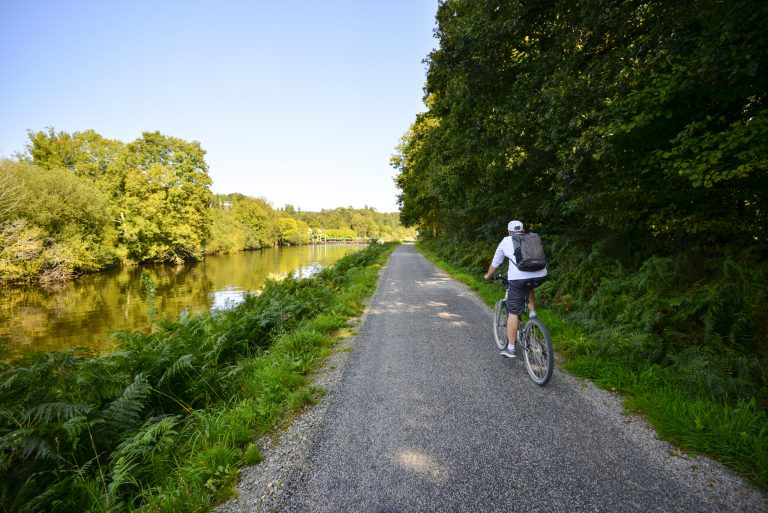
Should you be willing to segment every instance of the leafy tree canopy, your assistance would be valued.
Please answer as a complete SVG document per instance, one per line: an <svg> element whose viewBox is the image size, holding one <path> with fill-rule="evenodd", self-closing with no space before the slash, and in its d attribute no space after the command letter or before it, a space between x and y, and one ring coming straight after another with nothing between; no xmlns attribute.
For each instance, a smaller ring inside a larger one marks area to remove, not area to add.
<svg viewBox="0 0 768 513"><path fill-rule="evenodd" d="M162 261L179 262L201 256L209 233L210 222L209 205L212 199L210 189L211 181L204 158L205 152L197 142L187 142L177 138L146 132L136 141L127 145L114 166L124 180L122 188L119 192L119 229L130 258L139 261Z"/></svg>

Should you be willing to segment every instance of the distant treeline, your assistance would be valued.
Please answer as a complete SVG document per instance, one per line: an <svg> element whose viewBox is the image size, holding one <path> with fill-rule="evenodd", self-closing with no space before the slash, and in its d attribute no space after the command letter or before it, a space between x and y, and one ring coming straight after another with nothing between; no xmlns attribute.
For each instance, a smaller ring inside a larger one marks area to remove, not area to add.
<svg viewBox="0 0 768 513"><path fill-rule="evenodd" d="M398 213L380 213L371 208L358 209L340 208L318 212L302 212L289 205L275 210L263 199L236 194L214 195L211 212L212 216L211 236L206 245L207 254L224 253L282 245L299 245L318 240L361 239L371 238L389 240L415 238L415 229L402 227Z"/></svg>
<svg viewBox="0 0 768 513"><path fill-rule="evenodd" d="M284 210L301 222L305 223L315 232L321 232L330 238L352 238L356 237L369 238L378 238L386 240L414 238L416 234L414 228L405 228L401 225L399 213L380 213L369 207L361 209L340 208L318 212L307 212L295 211L289 204Z"/></svg>
<svg viewBox="0 0 768 513"><path fill-rule="evenodd" d="M413 236L414 231L401 227L397 214L381 214L369 209L339 209L315 214L295 211L292 207L274 209L266 200L237 194L215 195L210 191L211 180L200 143L148 132L130 144L107 139L92 130L70 134L49 129L30 133L26 151L15 159L0 160L0 281L38 278L44 282L68 279L79 273L96 271L110 266L152 262L179 263L200 258L204 255L310 242L314 233L326 232L329 237L392 239Z"/></svg>
<svg viewBox="0 0 768 513"><path fill-rule="evenodd" d="M392 163L398 168L403 222L421 227L442 255L478 274L485 270L510 218L522 219L529 229L542 232L548 244L552 279L541 293L572 313L591 331L590 341L579 350L596 356L593 375L607 375L620 364L645 375L663 375L694 397L754 401L762 408L768 407L768 89L768 3L761 1L553 1L445 0L438 6L436 35L440 46L430 54L425 91L427 111L417 116Z"/></svg>

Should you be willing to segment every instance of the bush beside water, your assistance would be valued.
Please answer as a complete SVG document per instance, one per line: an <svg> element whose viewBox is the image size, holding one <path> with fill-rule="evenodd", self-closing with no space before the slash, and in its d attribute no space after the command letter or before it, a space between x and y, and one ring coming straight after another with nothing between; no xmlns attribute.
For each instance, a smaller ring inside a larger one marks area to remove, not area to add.
<svg viewBox="0 0 768 513"><path fill-rule="evenodd" d="M375 245L345 258L311 278L268 282L261 294L250 296L235 309L160 323L154 334L121 333L118 351L100 357L82 349L30 355L3 366L0 376L0 510L8 512L70 511L203 511L232 494L237 468L260 461L259 449L252 444L255 435L272 429L288 412L313 402L320 392L308 386L307 372L329 352L335 333L346 326L349 318L360 314L377 281L377 271L395 245Z"/></svg>

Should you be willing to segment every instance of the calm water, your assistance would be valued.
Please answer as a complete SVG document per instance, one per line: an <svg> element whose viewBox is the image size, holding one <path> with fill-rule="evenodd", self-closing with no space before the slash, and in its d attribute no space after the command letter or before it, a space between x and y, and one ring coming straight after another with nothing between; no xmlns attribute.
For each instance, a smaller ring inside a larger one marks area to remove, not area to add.
<svg viewBox="0 0 768 513"><path fill-rule="evenodd" d="M152 309L156 319L176 319L185 309L191 313L208 311L214 308L225 308L240 301L245 293L258 291L269 277L282 277L287 275L308 276L333 263L346 254L359 250L362 246L319 245L268 249L206 258L203 262L182 266L150 266L112 271L83 277L75 281L52 288L0 286L0 338L5 338L11 353L21 353L33 350L61 350L77 345L104 351L113 348L110 332L128 330L150 330L152 325ZM154 301L150 301L142 284L142 272L156 288Z"/></svg>

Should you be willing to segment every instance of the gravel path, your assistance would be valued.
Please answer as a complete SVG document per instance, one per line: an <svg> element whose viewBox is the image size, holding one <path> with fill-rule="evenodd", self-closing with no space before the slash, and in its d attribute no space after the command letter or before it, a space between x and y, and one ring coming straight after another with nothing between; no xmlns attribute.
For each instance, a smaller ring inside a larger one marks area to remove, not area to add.
<svg viewBox="0 0 768 513"><path fill-rule="evenodd" d="M316 382L330 391L326 398L277 435L260 441L266 461L241 473L240 497L221 506L220 512L272 511L287 512L554 512L711 512L768 511L766 499L713 460L685 455L658 439L642 419L624 414L620 398L557 371L548 386L540 388L528 381L522 362L500 358L492 342L490 310L463 285L451 279L407 245L395 250L354 340L345 341L354 351L336 353Z"/></svg>

